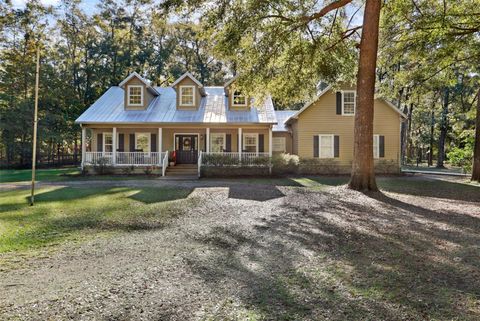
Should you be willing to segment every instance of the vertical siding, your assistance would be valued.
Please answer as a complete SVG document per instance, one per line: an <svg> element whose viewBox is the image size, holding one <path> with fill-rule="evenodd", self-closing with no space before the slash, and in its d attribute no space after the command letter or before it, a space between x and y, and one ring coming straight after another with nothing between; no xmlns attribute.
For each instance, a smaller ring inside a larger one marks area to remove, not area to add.
<svg viewBox="0 0 480 321"><path fill-rule="evenodd" d="M354 123L354 116L344 116L336 114L336 99L334 91L329 91L320 98L302 113L292 127L294 133L293 142L294 146L293 151L302 157L313 157L313 153L312 136L320 134L334 134L340 136L339 160L341 165L349 165L353 159ZM385 157L381 159L398 161L400 148L399 144L400 136L400 115L393 110L382 101L376 99L374 107L374 134L385 136Z"/></svg>

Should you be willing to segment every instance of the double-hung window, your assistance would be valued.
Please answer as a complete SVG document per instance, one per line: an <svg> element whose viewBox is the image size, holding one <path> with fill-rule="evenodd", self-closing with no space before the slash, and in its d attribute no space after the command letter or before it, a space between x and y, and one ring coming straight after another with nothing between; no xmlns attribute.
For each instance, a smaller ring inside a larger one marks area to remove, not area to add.
<svg viewBox="0 0 480 321"><path fill-rule="evenodd" d="M272 146L272 151L275 152L286 152L286 138L284 137L273 137Z"/></svg>
<svg viewBox="0 0 480 321"><path fill-rule="evenodd" d="M150 140L151 134L149 133L135 133L135 146L136 150L137 150L148 153L150 152Z"/></svg>
<svg viewBox="0 0 480 321"><path fill-rule="evenodd" d="M139 85L129 85L128 88L128 104L131 106L143 106L143 86Z"/></svg>
<svg viewBox="0 0 480 321"><path fill-rule="evenodd" d="M373 138L373 153L374 159L378 159L380 155L380 136L378 135L374 135Z"/></svg>
<svg viewBox="0 0 480 321"><path fill-rule="evenodd" d="M319 158L334 158L334 135L319 135Z"/></svg>
<svg viewBox="0 0 480 321"><path fill-rule="evenodd" d="M226 134L224 133L211 133L210 136L210 148L211 152L223 152L226 148Z"/></svg>
<svg viewBox="0 0 480 321"><path fill-rule="evenodd" d="M180 105L183 106L194 106L195 104L195 86L180 86Z"/></svg>
<svg viewBox="0 0 480 321"><path fill-rule="evenodd" d="M113 152L113 134L111 133L103 133L103 151L106 152Z"/></svg>
<svg viewBox="0 0 480 321"><path fill-rule="evenodd" d="M343 91L342 94L342 115L353 115L355 114L356 102L356 92L354 91Z"/></svg>
<svg viewBox="0 0 480 321"><path fill-rule="evenodd" d="M258 134L256 133L245 133L243 139L243 150L247 152L258 153Z"/></svg>
<svg viewBox="0 0 480 321"><path fill-rule="evenodd" d="M236 90L235 90L233 94L233 106L236 107L243 107L247 105L247 101L246 96L241 93L240 91Z"/></svg>

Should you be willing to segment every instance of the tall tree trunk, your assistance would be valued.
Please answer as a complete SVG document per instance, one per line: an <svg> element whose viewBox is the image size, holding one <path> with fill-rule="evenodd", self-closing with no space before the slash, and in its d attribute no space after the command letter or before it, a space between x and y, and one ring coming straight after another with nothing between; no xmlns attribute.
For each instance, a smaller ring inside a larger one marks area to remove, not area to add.
<svg viewBox="0 0 480 321"><path fill-rule="evenodd" d="M472 178L470 178L474 181L480 182L480 90L479 88L477 95L476 121L475 139L474 152L473 165L472 174Z"/></svg>
<svg viewBox="0 0 480 321"><path fill-rule="evenodd" d="M360 48L359 69L357 79L357 91L358 97L355 115L354 142L354 155L352 169L351 179L349 183L350 188L356 190L378 190L375 179L373 155L373 131L374 99L376 72L376 66L378 46L379 22L381 7L381 0L367 0L366 2Z"/></svg>
<svg viewBox="0 0 480 321"><path fill-rule="evenodd" d="M408 125L406 133L406 153L407 159L413 160L414 150L412 144L411 134L412 126L412 117L413 113L414 105L413 103L410 103L410 107L408 111Z"/></svg>
<svg viewBox="0 0 480 321"><path fill-rule="evenodd" d="M435 115L434 106L433 104L431 114L430 133L429 151L428 162L428 166L433 166L433 151L434 139L434 135Z"/></svg>
<svg viewBox="0 0 480 321"><path fill-rule="evenodd" d="M439 168L444 168L445 148L445 144L447 132L448 124L448 116L449 94L449 88L445 89L442 115L440 127L440 135L438 143L438 148L437 163L436 167Z"/></svg>
<svg viewBox="0 0 480 321"><path fill-rule="evenodd" d="M406 164L406 152L407 142L406 144L407 138L407 128L408 124L406 123L409 121L403 121L401 124L401 162L402 164ZM406 106L404 106L403 113L406 115L408 115L408 107Z"/></svg>

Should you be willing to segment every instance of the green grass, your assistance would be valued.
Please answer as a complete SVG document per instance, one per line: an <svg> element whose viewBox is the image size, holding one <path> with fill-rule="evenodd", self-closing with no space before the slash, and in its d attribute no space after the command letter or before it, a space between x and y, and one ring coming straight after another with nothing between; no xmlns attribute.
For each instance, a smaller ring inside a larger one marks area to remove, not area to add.
<svg viewBox="0 0 480 321"><path fill-rule="evenodd" d="M131 175L127 176L123 175L98 175L82 176L80 171L76 168L62 168L60 169L40 169L36 170L36 181L54 182L63 181L81 180L85 181L92 180L136 180L154 179L158 176L154 175L149 176L140 174L141 175ZM24 169L20 170L0 170L0 183L9 183L31 181L31 170Z"/></svg>
<svg viewBox="0 0 480 321"><path fill-rule="evenodd" d="M35 206L28 206L29 190L17 190L0 192L0 253L33 249L58 244L68 240L76 240L90 237L105 233L134 230L161 228L172 216L180 215L191 199L186 199L192 190L182 188L81 188L64 187L60 188L41 188L37 193Z"/></svg>
<svg viewBox="0 0 480 321"><path fill-rule="evenodd" d="M59 169L40 169L36 170L36 180L41 181L60 181L73 178L69 175L79 175L80 171L75 168L61 168ZM31 180L32 171L29 169L24 169L20 170L0 170L0 183L14 182L29 181Z"/></svg>

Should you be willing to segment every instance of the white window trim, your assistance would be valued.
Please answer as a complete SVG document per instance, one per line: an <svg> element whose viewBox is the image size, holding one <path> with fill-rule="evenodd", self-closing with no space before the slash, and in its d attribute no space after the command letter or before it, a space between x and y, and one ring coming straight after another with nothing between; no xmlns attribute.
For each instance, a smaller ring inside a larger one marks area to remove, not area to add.
<svg viewBox="0 0 480 321"><path fill-rule="evenodd" d="M279 137L272 137L272 152L281 152L285 153L286 151L286 137L281 136ZM275 143L273 142L276 140L281 140L282 142L282 149L280 150L275 150L274 147Z"/></svg>
<svg viewBox="0 0 480 321"><path fill-rule="evenodd" d="M245 150L246 145L245 142L245 137L248 136L255 136L256 138L256 152L254 153L258 154L259 152L259 134L257 133L243 133L242 149L242 154L244 149ZM245 153L247 153L246 151Z"/></svg>
<svg viewBox="0 0 480 321"><path fill-rule="evenodd" d="M213 142L213 137L217 135L218 136L222 135L223 139L224 150L225 148L226 150L226 133L218 133L214 132L209 134L210 138L210 142L209 145L210 151L212 150ZM223 153L223 150L222 151Z"/></svg>
<svg viewBox="0 0 480 321"><path fill-rule="evenodd" d="M138 139L138 135L147 135L148 139L148 152L143 151L145 152L143 153L151 153L151 133L147 132L135 132L135 149L139 149L137 144Z"/></svg>
<svg viewBox="0 0 480 321"><path fill-rule="evenodd" d="M244 107L248 106L247 96L246 98L246 96L242 94L238 95L235 95L236 90L233 90L232 95L232 107ZM245 103L243 104L236 104L235 101L235 96L243 96L245 99Z"/></svg>
<svg viewBox="0 0 480 321"><path fill-rule="evenodd" d="M106 150L106 142L105 144L106 140L106 136L108 135L112 137L112 153L113 151L113 147L114 149L113 142L113 133L111 132L103 132L102 135L103 133L102 148L102 153L107 153ZM109 143L108 145L110 145Z"/></svg>
<svg viewBox="0 0 480 321"><path fill-rule="evenodd" d="M334 134L319 134L318 137L319 148L318 155L319 158L326 159L334 158L334 152L335 148L334 143ZM326 157L322 157L322 152L321 154L322 147L321 138L324 137L330 137L331 141L331 147L332 145L331 151L331 155Z"/></svg>
<svg viewBox="0 0 480 321"><path fill-rule="evenodd" d="M380 135L376 134L374 135L373 136L373 155L374 159L379 159L380 157L380 141L379 139ZM377 142L376 150L375 148L375 139Z"/></svg>
<svg viewBox="0 0 480 321"><path fill-rule="evenodd" d="M127 88L127 98L128 106L143 106L144 104L144 87L141 85L128 85ZM141 92L140 97L140 104L134 104L130 103L130 88L138 88L142 89L139 91Z"/></svg>
<svg viewBox="0 0 480 321"><path fill-rule="evenodd" d="M354 90L344 90L346 91L341 91L342 97L342 116L354 116L356 111L356 91ZM354 95L354 112L351 114L345 114L344 109L344 93L353 93Z"/></svg>
<svg viewBox="0 0 480 321"><path fill-rule="evenodd" d="M196 95L195 88L197 87L190 85L186 86L179 86L179 105L182 106L195 106L196 102ZM192 88L192 103L190 104L183 104L182 101L182 95L183 97L182 89L184 89L185 88Z"/></svg>

